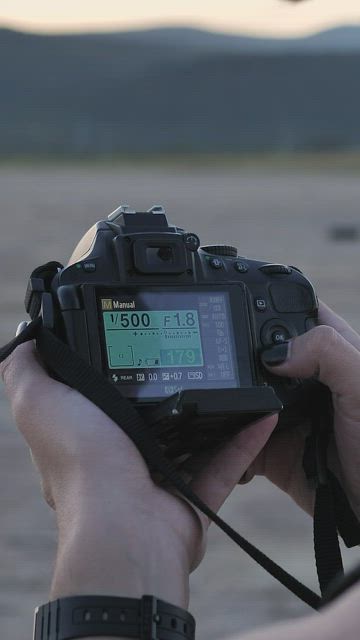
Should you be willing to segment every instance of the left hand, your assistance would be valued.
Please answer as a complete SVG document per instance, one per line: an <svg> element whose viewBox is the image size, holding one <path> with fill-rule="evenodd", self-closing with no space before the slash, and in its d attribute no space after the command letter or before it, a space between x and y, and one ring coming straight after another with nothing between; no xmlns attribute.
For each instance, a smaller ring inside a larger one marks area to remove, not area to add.
<svg viewBox="0 0 360 640"><path fill-rule="evenodd" d="M138 597L148 592L183 607L188 605L188 575L203 559L209 520L183 499L168 492L153 482L145 462L136 447L121 429L97 407L76 391L50 378L43 369L32 344L19 346L0 368L18 427L30 448L34 462L39 471L45 500L56 510L59 529L59 551L52 592L52 598L77 593L102 593ZM260 420L241 432L192 477L190 484L192 490L214 511L218 510L267 442L277 423L277 415ZM84 558L80 571L74 569L71 558L78 560L83 554Z"/></svg>

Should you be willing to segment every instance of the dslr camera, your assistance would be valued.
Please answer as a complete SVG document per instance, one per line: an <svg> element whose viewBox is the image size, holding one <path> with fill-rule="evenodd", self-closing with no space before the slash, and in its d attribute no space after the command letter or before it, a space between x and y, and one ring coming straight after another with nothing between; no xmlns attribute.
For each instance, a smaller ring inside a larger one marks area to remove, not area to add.
<svg viewBox="0 0 360 640"><path fill-rule="evenodd" d="M201 246L198 236L168 223L163 206L155 206L146 212L131 211L128 205L123 205L88 231L77 246L67 267L58 270L51 284L51 305L48 300L42 311L44 324L50 328L88 363L103 374L127 398L134 403L169 457L174 458L217 446L251 422L269 414L280 413L279 428L297 423L310 415L314 385L306 381L284 379L270 375L261 365L260 354L264 348L281 343L314 327L318 317L318 300L311 284L298 268L239 257L236 248L226 245Z"/></svg>

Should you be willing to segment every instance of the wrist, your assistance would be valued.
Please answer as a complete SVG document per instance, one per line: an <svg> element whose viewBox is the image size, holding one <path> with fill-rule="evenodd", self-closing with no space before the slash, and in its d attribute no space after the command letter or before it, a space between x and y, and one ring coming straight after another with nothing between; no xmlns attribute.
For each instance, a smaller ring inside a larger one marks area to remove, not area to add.
<svg viewBox="0 0 360 640"><path fill-rule="evenodd" d="M88 506L83 500L77 516L71 514L71 509L68 518L58 518L59 530L59 541L57 557L51 590L50 599L75 595L90 594L140 598L147 593L185 609L189 602L189 571L187 554L158 526L158 531L148 525L145 518L143 523L136 512L133 518L129 509L124 510L122 518L118 511L109 513L106 504L103 510L94 510L94 500Z"/></svg>

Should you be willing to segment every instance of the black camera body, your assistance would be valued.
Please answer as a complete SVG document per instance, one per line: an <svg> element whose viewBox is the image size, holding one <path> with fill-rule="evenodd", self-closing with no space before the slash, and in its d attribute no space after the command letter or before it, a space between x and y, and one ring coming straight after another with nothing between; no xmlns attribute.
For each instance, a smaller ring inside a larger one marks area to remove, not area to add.
<svg viewBox="0 0 360 640"><path fill-rule="evenodd" d="M309 416L312 393L311 383L272 376L262 367L259 355L262 349L303 333L317 325L318 303L313 287L307 278L296 268L238 257L236 249L228 245L201 247L198 236L168 224L163 208L157 205L147 212L134 212L125 204L90 229L77 246L67 267L58 272L51 284L51 304L43 305L43 322L87 362L100 371L128 398L135 404L171 457L215 446L251 422L265 415L281 412L279 426L290 425Z"/></svg>

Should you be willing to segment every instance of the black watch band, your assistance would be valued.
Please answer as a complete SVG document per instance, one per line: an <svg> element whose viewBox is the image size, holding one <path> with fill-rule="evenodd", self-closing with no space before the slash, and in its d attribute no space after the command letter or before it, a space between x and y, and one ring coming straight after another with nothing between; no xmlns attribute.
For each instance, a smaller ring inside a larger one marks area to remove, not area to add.
<svg viewBox="0 0 360 640"><path fill-rule="evenodd" d="M158 599L153 596L145 595L140 599L105 596L89 596L85 595L58 599L41 606L35 610L34 633L33 640L71 640L77 638L99 636L125 638L137 638L141 640L195 640L195 620L189 612L181 608Z"/></svg>

